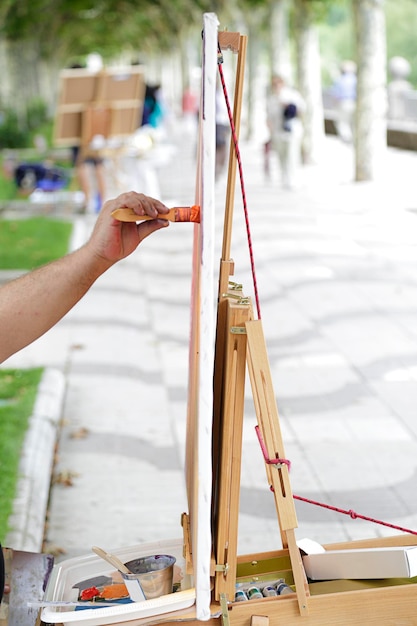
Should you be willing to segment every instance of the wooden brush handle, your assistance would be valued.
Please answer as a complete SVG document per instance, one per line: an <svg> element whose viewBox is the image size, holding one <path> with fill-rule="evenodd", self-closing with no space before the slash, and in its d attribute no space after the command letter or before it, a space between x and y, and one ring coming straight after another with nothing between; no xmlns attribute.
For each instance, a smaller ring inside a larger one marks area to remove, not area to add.
<svg viewBox="0 0 417 626"><path fill-rule="evenodd" d="M167 214L161 214L154 218L147 215L142 216L135 213L133 209L121 208L115 209L111 214L114 218L124 222L135 222L156 219L165 219L172 222L193 222L197 223L200 221L199 216L199 206L193 206L191 207L177 207L171 208Z"/></svg>
<svg viewBox="0 0 417 626"><path fill-rule="evenodd" d="M154 218L147 215L139 215L134 212L133 209L123 208L119 208L112 211L111 215L116 219L123 222L134 222L150 220L155 219L165 219L171 221L175 221L175 209L171 209L167 214L158 215Z"/></svg>

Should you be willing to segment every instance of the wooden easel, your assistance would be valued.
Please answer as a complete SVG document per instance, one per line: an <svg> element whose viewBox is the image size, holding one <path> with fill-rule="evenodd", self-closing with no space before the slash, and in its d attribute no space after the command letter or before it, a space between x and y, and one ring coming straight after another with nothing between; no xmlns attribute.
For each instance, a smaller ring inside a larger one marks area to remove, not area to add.
<svg viewBox="0 0 417 626"><path fill-rule="evenodd" d="M85 69L70 69L62 70L60 74L59 97L54 128L54 144L61 146L79 146L85 154L94 135L101 135L105 138L117 138L121 139L131 136L139 126L142 111L145 92L144 70L140 66L123 69L103 69L98 72L91 72Z"/></svg>
<svg viewBox="0 0 417 626"><path fill-rule="evenodd" d="M234 263L230 255L230 248L237 161L233 139L231 143L224 223L222 255L220 262L214 376L212 523L213 543L212 574L213 586L210 626L215 626L221 618L225 626L267 626L273 624L316 626L330 625L353 626L392 624L417 624L417 584L411 580L389 581L331 581L308 584L300 553L295 540L297 521L267 353L261 321L254 319L251 303L244 295L241 286L229 281L234 274ZM283 549L260 554L237 556L238 523L245 377L246 365L249 372L260 437L263 443L267 480L273 490ZM283 573L296 590L294 594L244 602L234 602L236 580L256 580L272 573ZM238 55L233 113L236 136L239 137L244 67L247 38L237 33L219 33L220 49L231 49ZM328 550L381 547L417 544L417 537L408 535L388 538L327 545ZM184 552L188 561L188 571L192 571L192 548L188 517L183 515Z"/></svg>
<svg viewBox="0 0 417 626"><path fill-rule="evenodd" d="M213 515L214 553L216 564L215 587L215 600L224 594L230 599L234 599L236 580L239 502L244 398L246 363L248 366L259 429L270 459L281 459L285 457L283 442L279 426L278 414L261 321L253 319L252 305L235 284L230 285L230 277L234 272L234 263L230 257L237 158L233 136L230 148L228 181L224 222L222 254L219 276L218 311L214 383L213 461ZM278 466L266 465L269 484L273 487L283 546L289 550L301 614L307 610L306 595L308 589L299 551L296 545L294 529L298 526L288 473L288 466L284 463ZM236 138L239 138L247 37L234 33L219 33L219 45L221 49L231 49L238 57L236 74L233 118Z"/></svg>

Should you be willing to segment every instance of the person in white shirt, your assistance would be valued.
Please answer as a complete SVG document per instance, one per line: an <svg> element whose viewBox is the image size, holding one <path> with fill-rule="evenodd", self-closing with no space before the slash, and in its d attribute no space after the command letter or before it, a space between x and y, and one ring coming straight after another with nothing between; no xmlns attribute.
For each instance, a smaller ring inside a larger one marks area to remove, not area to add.
<svg viewBox="0 0 417 626"><path fill-rule="evenodd" d="M301 152L303 133L302 115L305 109L305 103L300 93L293 88L286 85L282 76L274 75L272 79L271 90L267 100L267 125L270 133L271 149L276 152L280 165L283 188L292 189L296 183L296 174L301 161Z"/></svg>

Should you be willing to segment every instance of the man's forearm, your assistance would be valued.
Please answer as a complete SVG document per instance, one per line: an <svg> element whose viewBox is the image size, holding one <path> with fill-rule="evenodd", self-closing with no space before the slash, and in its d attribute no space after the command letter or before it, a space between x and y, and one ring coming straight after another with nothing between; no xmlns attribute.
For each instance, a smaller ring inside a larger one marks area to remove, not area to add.
<svg viewBox="0 0 417 626"><path fill-rule="evenodd" d="M96 280L110 266L104 260L94 256L86 246L74 252L53 262L4 285L0 289L0 363L42 335L64 316L82 297Z"/></svg>

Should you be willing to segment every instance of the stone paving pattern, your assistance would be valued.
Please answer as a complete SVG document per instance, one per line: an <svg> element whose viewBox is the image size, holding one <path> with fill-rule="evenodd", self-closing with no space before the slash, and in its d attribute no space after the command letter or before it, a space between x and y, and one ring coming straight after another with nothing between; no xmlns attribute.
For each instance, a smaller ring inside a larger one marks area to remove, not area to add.
<svg viewBox="0 0 417 626"><path fill-rule="evenodd" d="M281 189L275 160L268 180L264 174L261 141L242 142L241 149L262 318L287 458L291 460L291 482L294 494L416 530L417 518L417 233L416 153L389 149L375 183L353 183L353 150L334 137L327 137L317 164L302 166L298 188L291 191ZM182 536L180 513L188 510L184 473L191 274L192 224L175 224L145 241L139 250L102 277L78 306L49 333L3 365L7 367L45 366L64 373L66 385L55 475L67 476L70 487L58 482L52 486L46 541L64 551L57 560L89 553L93 544L107 549ZM239 533L240 554L279 548L281 543L273 497L267 484L263 460L254 429L256 422L249 382L246 393ZM179 127L170 129L165 159L156 160L157 186L153 180L154 189L169 206L194 203L196 145L193 135ZM297 538L309 537L323 543L386 535L396 531L296 500L298 520ZM237 187L232 247L236 280L242 283L246 295L254 296L240 191ZM216 261L220 256L226 183L226 175L216 184ZM87 235L96 217L76 215L77 246Z"/></svg>

